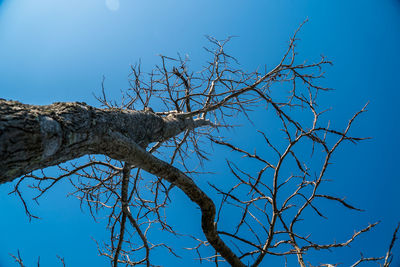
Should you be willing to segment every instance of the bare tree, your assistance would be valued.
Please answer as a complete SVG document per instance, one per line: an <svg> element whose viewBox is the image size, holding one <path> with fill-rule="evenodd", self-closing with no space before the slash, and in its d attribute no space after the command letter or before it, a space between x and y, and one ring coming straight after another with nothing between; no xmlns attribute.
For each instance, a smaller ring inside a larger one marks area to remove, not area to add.
<svg viewBox="0 0 400 267"><path fill-rule="evenodd" d="M318 84L323 75L323 67L332 63L323 57L315 63L298 62L295 48L297 29L279 63L271 69L244 72L235 59L226 52L225 46L230 39L220 41L208 36L212 48L206 48L211 58L200 72L190 72L187 58L161 56L161 64L148 73L143 73L140 64L131 68L130 87L119 104L108 100L104 91L99 99L103 108L96 108L83 103L56 103L46 106L27 105L14 101L0 100L0 182L4 183L19 178L13 192L20 196L28 216L33 217L21 193L21 184L33 180L33 187L38 190L37 200L62 179L69 179L75 190L73 194L88 208L95 220L99 211L107 211L110 240L104 244L98 244L101 255L108 257L112 265L141 265L152 266L152 251L162 246L176 256L174 244L152 240L149 233L157 227L166 233L191 239L198 244L191 248L200 261L209 261L218 266L219 262L226 261L232 266L259 265L271 255L296 258L299 266L313 266L306 257L311 253L347 246L361 234L373 228L377 223L367 225L342 241L321 244L313 240L309 234L297 230L301 221L313 219L304 214L310 210L320 217L324 217L324 211L319 208L319 200L333 201L348 209L360 210L344 200L343 196L324 193L320 186L328 181L325 177L332 157L339 146L347 142L354 143L364 139L350 135L352 124L366 110L366 106L353 115L342 130L331 127L324 108L318 107L318 96L330 90ZM165 212L174 196L177 187L200 208L203 236L182 234L170 224ZM219 185L210 180L208 188L200 188L194 180L210 176L206 164L212 148L230 150L242 159L226 159L230 174L230 183ZM254 151L248 149L244 143L234 143L225 137L245 118L263 140ZM369 261L382 262L386 267L390 263L395 234L386 257L366 258L362 256L353 266ZM219 223L225 211L241 214L232 228ZM42 169L59 164L60 175L56 177L47 176ZM270 129L268 120L280 124L279 128ZM87 161L79 160L61 164L86 155ZM277 130L281 133L279 139L270 135ZM335 266L335 263L324 263L319 266ZM22 258L13 256L22 266ZM269 120L256 119L261 114ZM246 164L251 164L252 168L245 168Z"/></svg>

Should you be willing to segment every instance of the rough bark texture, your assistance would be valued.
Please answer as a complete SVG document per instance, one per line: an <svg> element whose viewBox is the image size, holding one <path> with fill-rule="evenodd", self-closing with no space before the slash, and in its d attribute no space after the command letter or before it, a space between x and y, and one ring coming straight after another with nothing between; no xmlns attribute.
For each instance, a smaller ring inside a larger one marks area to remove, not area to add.
<svg viewBox="0 0 400 267"><path fill-rule="evenodd" d="M55 103L51 105L43 106L28 105L13 101L0 100L0 184L12 180L32 171L61 163L88 154L105 154L111 156L105 151L112 151L113 147L109 140L109 132L117 132L139 145L144 147L153 142L165 140L180 133L186 129L203 125L206 122L189 119L180 119L172 115L161 117L149 111L130 111L118 109L98 109L83 103Z"/></svg>

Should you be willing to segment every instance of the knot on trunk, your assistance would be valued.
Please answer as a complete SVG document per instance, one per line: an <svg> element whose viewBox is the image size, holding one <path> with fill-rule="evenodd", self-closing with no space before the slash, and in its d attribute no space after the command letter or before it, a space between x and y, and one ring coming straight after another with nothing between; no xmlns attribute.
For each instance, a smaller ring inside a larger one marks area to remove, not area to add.
<svg viewBox="0 0 400 267"><path fill-rule="evenodd" d="M61 146L62 142L62 130L60 125L57 121L52 118L48 116L40 116L39 118L41 135L42 137L42 144L43 152L42 157L43 159L51 156L54 155Z"/></svg>

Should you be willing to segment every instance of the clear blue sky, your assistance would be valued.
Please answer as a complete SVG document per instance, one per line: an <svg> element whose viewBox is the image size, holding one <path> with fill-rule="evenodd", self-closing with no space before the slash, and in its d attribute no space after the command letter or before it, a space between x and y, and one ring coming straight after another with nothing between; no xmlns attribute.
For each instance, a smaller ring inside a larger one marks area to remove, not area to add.
<svg viewBox="0 0 400 267"><path fill-rule="evenodd" d="M373 138L356 146L348 145L336 155L330 175L335 178L331 189L367 211L355 214L343 211L331 214L325 226L314 229L316 233L327 233L341 238L370 222L381 221L374 231L358 239L349 250L340 250L325 257L339 257L345 266L355 260L361 250L368 256L380 256L385 252L393 230L400 217L399 133L400 63L400 0L336 0L314 1L278 0L255 1L223 0L152 0L120 0L119 7L101 0L0 0L0 97L32 104L48 104L58 101L83 101L93 105L97 105L92 93L98 93L103 75L110 95L115 98L120 97L120 90L128 88L127 77L131 65L140 60L148 71L157 62L159 54L175 56L176 52L189 55L194 66L200 66L205 59L202 47L207 44L204 35L210 35L221 39L231 35L239 36L228 46L231 53L236 56L244 68L249 71L265 64L272 65L280 58L292 33L306 17L309 21L300 33L299 52L302 59L317 59L320 54L326 55L335 65L328 69L324 83L337 90L324 99L326 105L333 107L332 120L346 121L351 114L370 101L369 110L358 122L353 133ZM0 208L2 215L0 222L0 267L16 266L7 253L16 253L19 248L27 265L32 267L40 255L42 266L57 266L56 254L65 257L68 266L109 266L108 260L97 256L96 246L91 237L100 240L109 238L103 224L93 222L87 211L81 212L76 199L65 197L69 188L63 183L37 205L29 203L42 220L29 222L17 197L6 195L12 189L12 183L0 186ZM178 209L188 210L188 200L181 196ZM187 217L186 223L198 230L198 219ZM172 267L174 260L168 262L162 261L165 254L159 253L159 264ZM394 267L400 264L400 244L397 244Z"/></svg>

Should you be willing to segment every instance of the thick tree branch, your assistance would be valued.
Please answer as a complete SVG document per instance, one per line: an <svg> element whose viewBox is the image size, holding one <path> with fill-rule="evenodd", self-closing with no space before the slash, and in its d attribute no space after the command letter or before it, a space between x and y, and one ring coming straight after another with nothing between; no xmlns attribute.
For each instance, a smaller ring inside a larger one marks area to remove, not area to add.
<svg viewBox="0 0 400 267"><path fill-rule="evenodd" d="M161 177L179 188L194 202L200 207L202 214L201 219L203 232L210 243L232 266L245 266L218 235L215 222L216 209L212 200L194 183L192 179L185 175L182 171L159 159L150 154L137 144L119 133L110 131L108 137L111 139L107 141L112 144L112 150L107 152L108 155L116 159L128 162L158 177Z"/></svg>

